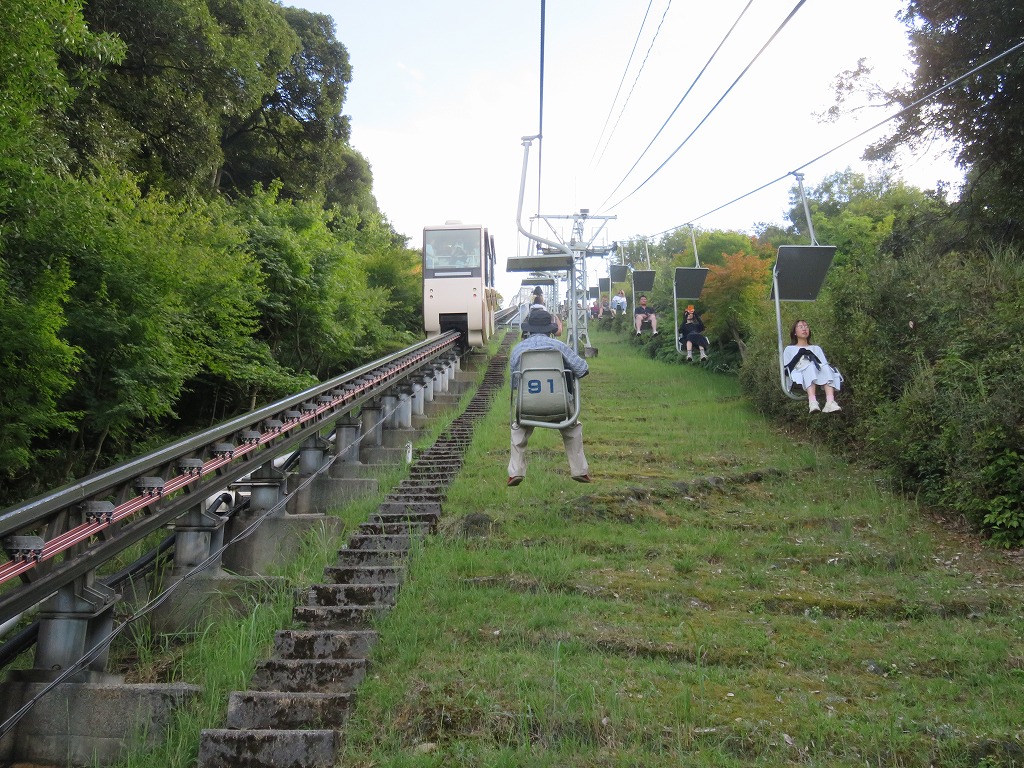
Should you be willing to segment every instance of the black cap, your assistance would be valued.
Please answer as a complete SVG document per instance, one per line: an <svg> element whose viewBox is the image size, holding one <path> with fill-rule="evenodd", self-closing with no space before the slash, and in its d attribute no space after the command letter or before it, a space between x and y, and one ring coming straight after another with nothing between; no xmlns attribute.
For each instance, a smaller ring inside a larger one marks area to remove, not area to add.
<svg viewBox="0 0 1024 768"><path fill-rule="evenodd" d="M522 331L524 335L540 334L544 335L553 334L558 332L558 327L553 316L545 310L535 309L531 311L522 327Z"/></svg>

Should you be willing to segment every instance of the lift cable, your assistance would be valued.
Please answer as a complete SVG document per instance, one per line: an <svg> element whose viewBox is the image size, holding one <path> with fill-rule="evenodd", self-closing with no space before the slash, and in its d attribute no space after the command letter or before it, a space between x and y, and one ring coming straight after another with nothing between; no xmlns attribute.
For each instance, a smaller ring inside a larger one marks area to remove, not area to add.
<svg viewBox="0 0 1024 768"><path fill-rule="evenodd" d="M650 236L654 238L662 236L716 212L767 188L797 173L887 123L918 107L940 93L974 74L1024 47L1024 39L1010 48L996 55L954 79L945 83L892 115L878 122L847 140L795 168L791 171L744 194L688 220L687 223L674 226Z"/></svg>
<svg viewBox="0 0 1024 768"><path fill-rule="evenodd" d="M611 199L644 157L655 141L659 137L674 115L708 68L754 1L748 0L747 4L736 19L728 31L674 108L637 159L605 200L605 204Z"/></svg>
<svg viewBox="0 0 1024 768"><path fill-rule="evenodd" d="M661 19L642 62L629 92L621 108L617 119L611 130L603 148L601 154L598 158L599 163L614 135L616 129L624 113L629 101L642 73L651 52L658 37L666 16L671 6L671 0L669 0Z"/></svg>
<svg viewBox="0 0 1024 768"><path fill-rule="evenodd" d="M701 127L736 85L745 75L757 60L791 20L807 0L799 0L795 6L786 18L712 107L704 117L683 141L648 177L629 193L605 210L612 210L629 198L649 182L678 152Z"/></svg>
<svg viewBox="0 0 1024 768"><path fill-rule="evenodd" d="M540 43L539 66L539 96L538 141L537 204L537 214L540 215L541 195L541 179L543 136L544 77L545 51L545 32L546 0L541 0L540 7Z"/></svg>
<svg viewBox="0 0 1024 768"><path fill-rule="evenodd" d="M634 55L635 55L640 38L654 0L650 0L639 29L631 52L624 69L615 95L609 107L608 114L603 125L590 160L590 165L593 166L594 161L611 117L614 107L618 100L624 82Z"/></svg>

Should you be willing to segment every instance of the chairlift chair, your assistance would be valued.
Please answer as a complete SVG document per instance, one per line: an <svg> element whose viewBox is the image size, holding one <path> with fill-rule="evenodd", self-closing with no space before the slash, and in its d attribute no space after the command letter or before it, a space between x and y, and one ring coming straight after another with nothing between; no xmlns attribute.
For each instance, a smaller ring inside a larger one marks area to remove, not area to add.
<svg viewBox="0 0 1024 768"><path fill-rule="evenodd" d="M692 268L676 267L674 276L673 287L675 330L675 344L678 353L682 355L686 353L685 344L679 340L680 328L678 306L679 300L697 300L701 295L709 270L701 267L697 266Z"/></svg>
<svg viewBox="0 0 1024 768"><path fill-rule="evenodd" d="M520 360L521 371L512 372L512 422L524 426L559 429L575 424L580 412L579 381L570 369L566 368L562 354L556 350L530 350L523 353Z"/></svg>
<svg viewBox="0 0 1024 768"><path fill-rule="evenodd" d="M808 246L789 245L779 247L776 262L773 268L771 297L774 301L776 313L778 340L778 354L780 373L780 384L785 394L791 399L802 400L805 396L801 393L792 392L793 381L785 367L783 356L785 346L780 301L816 301L837 248L833 246L812 245Z"/></svg>
<svg viewBox="0 0 1024 768"><path fill-rule="evenodd" d="M632 305L634 312L637 305L637 294L641 295L652 292L654 288L656 272L652 270L632 270Z"/></svg>

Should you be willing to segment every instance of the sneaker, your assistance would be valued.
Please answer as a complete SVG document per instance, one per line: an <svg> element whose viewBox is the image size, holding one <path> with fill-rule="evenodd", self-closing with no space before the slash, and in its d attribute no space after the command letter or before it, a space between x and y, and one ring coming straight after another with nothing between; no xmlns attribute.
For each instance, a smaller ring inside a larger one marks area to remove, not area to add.
<svg viewBox="0 0 1024 768"><path fill-rule="evenodd" d="M700 361L704 361L708 359L708 355L702 351L700 353Z"/></svg>
<svg viewBox="0 0 1024 768"><path fill-rule="evenodd" d="M817 412L821 410L819 403L815 400L809 401L809 412L812 413Z"/></svg>
<svg viewBox="0 0 1024 768"><path fill-rule="evenodd" d="M636 334L636 336L641 336L641 331L637 331Z"/></svg>
<svg viewBox="0 0 1024 768"><path fill-rule="evenodd" d="M585 475L572 476L572 479L577 482L584 483L591 483L592 479L589 474L583 474Z"/></svg>
<svg viewBox="0 0 1024 768"><path fill-rule="evenodd" d="M652 336L656 336L660 334L659 333L658 331L654 331L652 334Z"/></svg>
<svg viewBox="0 0 1024 768"><path fill-rule="evenodd" d="M510 487L518 486L519 484L523 482L524 478L523 476L510 476L507 482L507 486Z"/></svg>
<svg viewBox="0 0 1024 768"><path fill-rule="evenodd" d="M838 403L833 400L827 402L822 410L823 413L829 413L838 412L842 410Z"/></svg>
<svg viewBox="0 0 1024 768"><path fill-rule="evenodd" d="M693 360L692 354L687 354L686 357L686 361L688 362L692 362Z"/></svg>

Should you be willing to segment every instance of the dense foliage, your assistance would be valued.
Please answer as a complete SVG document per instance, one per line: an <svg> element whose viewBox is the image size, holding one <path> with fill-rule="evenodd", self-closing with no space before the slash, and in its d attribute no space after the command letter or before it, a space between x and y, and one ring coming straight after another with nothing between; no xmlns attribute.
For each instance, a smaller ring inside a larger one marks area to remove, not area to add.
<svg viewBox="0 0 1024 768"><path fill-rule="evenodd" d="M1024 86L1024 52L1020 32L1024 22L1024 6L1010 0L988 0L983 3L969 3L958 0L907 0L902 15L917 65L907 85L880 96L904 109L890 134L870 149L869 157L890 159L901 146L926 147L936 137L953 141L958 162L968 173L968 182L958 214L976 235L1018 243L1024 236L1024 102L1020 97ZM865 79L869 70L861 67L843 88L848 92L858 90L857 80Z"/></svg>
<svg viewBox="0 0 1024 768"><path fill-rule="evenodd" d="M215 422L405 345L419 334L418 257L376 208L369 165L349 144L349 122L342 110L351 73L346 49L335 37L331 17L260 0L142 2L11 0L0 5L0 287L5 297L0 316L0 502L11 502Z"/></svg>
<svg viewBox="0 0 1024 768"><path fill-rule="evenodd" d="M917 66L908 85L887 93L864 84L871 72L863 63L838 79L839 108L864 93L903 108L890 134L867 151L868 158L892 159L902 147L921 148L937 138L950 141L967 178L956 202L946 202L947 188L924 192L883 176L868 178L847 172L834 174L807 191L816 241L837 246L837 255L817 302L783 306L783 336L798 316L810 321L815 338L845 375L840 419L808 415L803 397L793 402L780 391L778 336L774 307L768 300L769 281L760 281L760 290L738 291L741 264L760 258L767 270L777 245L809 242L810 229L801 203L794 193L789 229L762 227L749 247L705 253L709 232L696 235L701 263L722 264L726 272L712 270L700 301L719 370L738 370L746 393L760 410L789 422L801 423L823 439L891 470L894 481L923 501L965 518L1005 546L1024 544L1024 433L1019 393L1024 387L1021 358L1024 309L1024 225L1024 103L1020 99L1024 66L1019 29L1023 20L1021 5L1001 0L980 5L951 0L908 0L902 13ZM651 253L652 266L667 273L675 266L693 266L693 247L677 231L656 244L632 243L622 250L633 260ZM654 303L671 310L671 281L659 277ZM673 357L670 338L648 344L653 355Z"/></svg>

